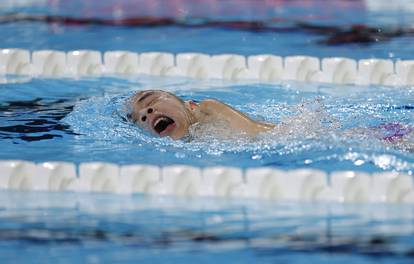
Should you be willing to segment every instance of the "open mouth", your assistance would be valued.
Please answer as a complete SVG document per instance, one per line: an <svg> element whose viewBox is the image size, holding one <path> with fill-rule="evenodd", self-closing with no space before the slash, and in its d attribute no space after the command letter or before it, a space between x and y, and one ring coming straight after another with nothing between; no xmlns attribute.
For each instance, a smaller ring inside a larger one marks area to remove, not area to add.
<svg viewBox="0 0 414 264"><path fill-rule="evenodd" d="M158 134L162 136L171 131L175 127L175 123L174 120L166 116L162 116L158 118L157 118L154 123L153 128Z"/></svg>

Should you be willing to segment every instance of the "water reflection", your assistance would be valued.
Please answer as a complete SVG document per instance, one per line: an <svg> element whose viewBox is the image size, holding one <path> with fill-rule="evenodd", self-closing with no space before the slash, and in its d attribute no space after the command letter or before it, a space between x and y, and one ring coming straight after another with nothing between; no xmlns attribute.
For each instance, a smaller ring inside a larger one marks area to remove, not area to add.
<svg viewBox="0 0 414 264"><path fill-rule="evenodd" d="M14 192L1 191L0 196L0 243L9 247L22 243L37 246L31 251L65 248L72 252L76 251L81 252L95 248L106 248L109 259L116 259L117 251L123 249L128 251L130 261L139 254L141 258L150 258L154 251L164 250L191 254L195 249L206 254L213 252L248 252L257 260L270 260L281 255L290 256L301 253L310 253L315 256L334 253L345 256L392 259L396 257L409 260L414 255L414 240L412 236L414 229L414 212L412 206L386 204L378 205L305 204L275 203L251 200L195 199L188 200L168 197L128 196L93 194ZM68 253L60 252L59 258L68 257Z"/></svg>

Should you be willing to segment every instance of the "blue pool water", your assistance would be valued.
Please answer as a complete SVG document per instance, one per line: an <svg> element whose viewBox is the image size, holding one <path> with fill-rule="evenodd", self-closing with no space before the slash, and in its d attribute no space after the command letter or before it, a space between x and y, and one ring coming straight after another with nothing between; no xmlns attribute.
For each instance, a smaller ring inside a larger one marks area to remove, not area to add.
<svg viewBox="0 0 414 264"><path fill-rule="evenodd" d="M1 103L1 159L24 159L33 161L60 160L79 162L99 160L121 164L142 163L163 165L170 164L187 164L200 166L227 165L242 167L270 166L284 169L297 168L318 168L327 171L346 169L374 172L396 170L412 174L414 163L413 154L397 146L384 144L383 140L357 133L351 138L343 135L343 131L356 127L373 127L398 120L399 124L413 125L412 88L361 87L290 83L273 84L229 83L180 79L161 79L142 76L136 79L103 78L78 80L66 79L35 79L28 83L1 85L5 95ZM183 263L199 262L260 263L288 262L343 263L349 261L357 263L411 263L413 254L414 242L412 238L414 214L412 206L384 205L274 204L261 201L234 201L203 199L182 200L170 197L162 198L139 196L52 194L1 191L0 196L0 257L3 262L31 263L32 259L53 263L78 261L91 263L138 262L148 263L176 261ZM258 119L289 124L294 134L284 138L274 135L264 135L254 141L244 140L233 142L203 138L189 142L175 141L151 137L122 118L126 115L125 100L135 91L153 86L172 91L185 98L200 100L211 97L220 99Z"/></svg>
<svg viewBox="0 0 414 264"><path fill-rule="evenodd" d="M287 82L269 84L246 82L197 81L179 78L137 76L128 78L38 79L6 77L6 83L0 84L0 159L23 159L37 162L52 160L76 162L102 161L120 164L188 164L196 166L230 165L242 168L264 166L286 169L299 168L316 168L326 171L349 169L368 172L397 171L412 174L414 169L413 138L406 137L405 144L390 143L373 133L382 125L399 123L404 126L414 126L414 87L393 88L378 86L367 87ZM40 193L0 191L0 263L115 263L155 262L204 263L412 263L414 252L413 229L413 207L400 205L278 204L249 200L235 201L204 199L183 200L171 197L117 196L104 194ZM262 1L177 1L107 0L101 1L59 0L51 1L33 0L30 5L10 6L0 2L1 14L19 13L32 16L53 15L80 18L120 19L125 18L175 18L171 24L163 26L70 25L59 22L12 21L0 23L1 48L49 49L68 50L79 49L149 51L257 54L270 53L279 55L344 56L356 59L367 58L413 59L412 31L414 7L407 1ZM159 88L174 92L183 98L199 100L214 98L221 100L257 119L284 124L290 128L291 134L270 133L253 140L240 139L237 143L202 136L188 143L151 137L125 120L126 112L125 100L136 90ZM261 30L231 25L212 26L218 21L277 21L272 30ZM354 24L364 25L365 29L354 34L351 29Z"/></svg>
<svg viewBox="0 0 414 264"><path fill-rule="evenodd" d="M412 174L414 166L412 135L405 136L407 142L401 145L383 140L388 134L384 132L379 136L375 136L376 127L386 124L397 123L409 127L414 126L413 88L405 87L400 89L385 87L348 87L322 84L304 84L288 82L279 84L231 83L208 81L195 81L186 79L146 77L142 76L134 79L105 78L78 80L61 80L35 79L28 83L3 85L3 91L7 95L0 105L6 110L1 116L0 159L23 159L35 161L60 160L78 163L86 161L102 161L120 164L182 164L201 166L223 165L242 167L272 166L283 169L300 168L318 168L328 171L346 169L369 171L396 170ZM126 119L128 109L127 98L137 91L155 87L173 92L185 99L201 100L215 98L227 103L257 119L278 124L284 123L289 133L269 133L261 135L256 139L225 140L214 137L201 136L189 142L173 141L168 138L157 138L144 132ZM349 129L359 129L349 137Z"/></svg>
<svg viewBox="0 0 414 264"><path fill-rule="evenodd" d="M166 199L136 196L100 195L48 194L13 192L2 192L0 195L2 208L0 222L0 256L2 263L49 263L81 262L86 263L168 263L172 261L182 263L210 263L214 262L237 263L343 263L351 261L355 263L411 263L413 255L413 213L412 206L390 205L386 207L371 205L347 206L319 204L277 204L253 201L194 200Z"/></svg>
<svg viewBox="0 0 414 264"><path fill-rule="evenodd" d="M67 16L71 18L103 18L108 19L139 18L176 18L177 22L159 27L149 26L143 27L135 26L125 27L121 26L77 25L61 23L26 22L0 23L0 29L3 38L0 44L0 49L13 47L33 50L46 49L68 50L81 49L91 49L103 51L112 50L127 50L139 52L151 51L180 52L202 52L211 54L234 53L246 55L270 53L285 56L299 54L320 57L347 57L359 59L372 57L396 59L413 59L412 33L411 26L414 21L414 7L410 1L364 0L349 1L345 0L303 0L261 1L259 5L255 0L204 1L200 0L172 1L157 0L153 1L139 0L130 1L106 0L101 1L63 0L48 1L35 0L39 5L22 6L11 8L3 8L2 13L19 12L25 14ZM364 25L384 34L368 34L363 31L360 40L364 40L365 35L371 42L353 42L333 45L323 44L332 36L343 31L350 31L353 25ZM214 26L207 22L238 21L248 21L252 20L268 22L276 30L266 31L257 31L231 26ZM307 26L316 26L339 27L333 31L311 29ZM400 30L409 30L406 34L387 34ZM198 23L200 27L184 27Z"/></svg>

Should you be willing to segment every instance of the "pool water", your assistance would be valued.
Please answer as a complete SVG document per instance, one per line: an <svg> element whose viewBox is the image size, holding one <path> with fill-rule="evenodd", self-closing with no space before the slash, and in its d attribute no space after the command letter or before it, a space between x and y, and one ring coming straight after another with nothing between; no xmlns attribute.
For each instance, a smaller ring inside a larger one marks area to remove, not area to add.
<svg viewBox="0 0 414 264"><path fill-rule="evenodd" d="M172 78L168 79L142 76L129 79L103 78L76 80L33 79L30 83L3 85L3 92L8 96L0 102L0 106L6 110L0 115L1 159L24 159L38 162L52 160L68 161L78 163L88 161L101 161L122 164L185 164L203 167L215 165L245 167L269 166L283 169L300 168L317 168L327 171L342 169L368 171L396 170L412 174L414 165L412 134L405 135L406 143L391 142L382 139L388 135L386 131L377 137L374 132L382 125L397 123L402 126L414 127L414 106L411 99L414 89L409 87L396 88L384 87L350 87L322 84L304 84L289 82L276 84L240 83L229 83L214 81L200 81ZM185 100L199 101L210 98L218 99L249 115L253 118L277 124L283 124L288 132L274 131L260 135L256 138L222 139L211 134L208 128L192 141L174 141L169 138L158 138L142 130L126 119L129 107L127 99L137 91L154 87L173 92ZM351 129L358 130L349 134Z"/></svg>
<svg viewBox="0 0 414 264"><path fill-rule="evenodd" d="M380 128L386 126L414 127L414 87L357 86L287 82L274 83L207 81L145 76L47 79L0 75L0 159L19 159L37 162L53 160L74 162L101 161L119 164L185 164L202 167L221 165L243 168L264 166L283 169L316 168L328 172L336 170L352 170L369 172L398 171L412 175L414 170L413 135L407 135L403 143L384 140L391 133ZM157 262L202 263L350 263L411 263L414 255L413 227L413 209L412 205L275 203L255 200L183 199L173 197L127 196L99 194L52 193L0 191L0 263L115 263ZM53 49L66 51L79 49L110 50L185 52L256 54L328 56L361 58L413 59L412 30L414 7L410 1L362 0L353 1L333 0L257 1L253 0L203 1L184 1L104 0L100 1L70 0L14 2L22 5L0 3L0 48ZM253 118L286 126L290 133L271 132L252 139L225 140L210 137L205 133L189 142L153 137L127 121L127 98L137 91L152 88L164 89L175 93L186 100L218 99L246 113ZM126 18L173 19L165 25L113 25ZM58 16L78 23L34 21L41 15ZM109 25L81 23L76 19L108 19ZM6 20L5 16L16 12L33 18L28 20Z"/></svg>
<svg viewBox="0 0 414 264"><path fill-rule="evenodd" d="M80 262L85 263L153 263L157 262L202 263L220 262L231 263L285 263L343 263L350 261L357 263L411 263L414 251L412 206L396 205L347 205L266 203L262 201L235 201L194 199L190 200L138 196L61 194L47 193L1 192L0 243L0 256L2 263L56 263Z"/></svg>
<svg viewBox="0 0 414 264"><path fill-rule="evenodd" d="M328 171L351 169L372 172L394 170L412 174L414 164L414 154L403 148L386 142L374 136L356 133L352 137L344 136L343 132L356 127L375 128L382 124L395 123L414 126L413 88L365 87L285 82L277 84L239 83L139 76L135 78L45 79L33 79L29 82L2 84L4 95L0 104L0 159L22 159L39 162L50 160L70 161L77 163L97 160L122 164L189 164L195 166L228 165L242 168L264 166L286 169L295 168L316 168ZM413 208L409 205L278 204L255 200L184 199L169 197L129 196L101 194L40 193L0 191L0 258L3 263L32 263L34 258L40 263L81 262L94 263L135 262L149 263L176 261L182 263L209 263L218 261L229 263L273 262L358 263L411 263L413 254ZM127 106L125 102L135 91L155 87L175 93L185 99L202 100L208 98L217 98L257 119L288 125L292 133L283 137L276 133L265 134L253 140L242 139L237 142L204 137L188 142L153 137L126 120Z"/></svg>

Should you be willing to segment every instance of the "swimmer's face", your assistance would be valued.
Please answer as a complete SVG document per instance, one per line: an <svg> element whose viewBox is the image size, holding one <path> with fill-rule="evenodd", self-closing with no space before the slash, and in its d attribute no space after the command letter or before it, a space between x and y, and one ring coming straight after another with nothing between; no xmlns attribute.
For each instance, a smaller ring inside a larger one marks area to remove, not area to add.
<svg viewBox="0 0 414 264"><path fill-rule="evenodd" d="M173 95L167 92L155 90L140 91L131 98L132 107L131 118L133 122L142 128L147 130L158 136L163 137L168 136L175 140L185 137L188 133L189 126L195 122L192 114L185 102Z"/></svg>

